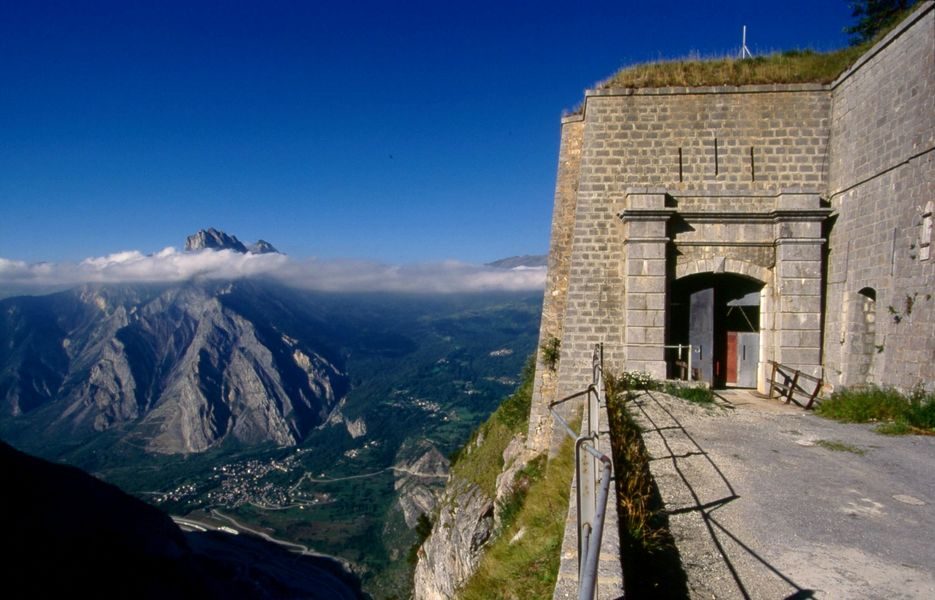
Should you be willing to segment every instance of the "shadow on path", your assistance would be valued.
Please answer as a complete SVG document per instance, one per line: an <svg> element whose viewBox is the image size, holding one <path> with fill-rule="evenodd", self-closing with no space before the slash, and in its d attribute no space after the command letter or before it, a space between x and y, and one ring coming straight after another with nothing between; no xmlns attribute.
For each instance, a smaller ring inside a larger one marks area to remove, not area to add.
<svg viewBox="0 0 935 600"><path fill-rule="evenodd" d="M642 425L644 437L656 433L665 449L665 455L652 457L653 461L665 460L670 462L692 500L691 504L667 511L670 516L687 513L698 513L721 560L729 572L740 595L746 599L758 597L757 590L751 590L735 564L737 557L732 555L725 544L727 539L773 574L795 590L786 600L796 600L814 597L814 591L801 586L758 553L715 517L714 513L719 509L740 498L735 489L722 470L673 413L658 397L658 392L646 391L630 403L638 409L649 426ZM702 496L683 467L683 462L696 457L702 457L715 472L723 484L726 491L724 495L712 500L703 501ZM688 441L693 448L689 451L675 452L674 447L682 444L673 442L676 435ZM653 418L654 409L661 410L671 420L671 424L661 425L658 418ZM646 405L651 402L651 408Z"/></svg>

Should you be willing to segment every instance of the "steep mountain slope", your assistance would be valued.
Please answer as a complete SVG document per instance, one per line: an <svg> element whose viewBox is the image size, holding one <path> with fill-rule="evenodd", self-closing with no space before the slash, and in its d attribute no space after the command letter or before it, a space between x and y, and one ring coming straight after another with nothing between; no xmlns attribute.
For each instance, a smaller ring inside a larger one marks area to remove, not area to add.
<svg viewBox="0 0 935 600"><path fill-rule="evenodd" d="M7 554L2 567L5 597L184 598L361 598L358 582L330 561L296 555L261 539L206 531L185 533L164 513L72 467L50 463L21 453L0 441L0 468L16 485L4 492L0 501Z"/></svg>
<svg viewBox="0 0 935 600"><path fill-rule="evenodd" d="M88 286L50 296L10 298L0 301L0 398L7 421L34 413L44 429L74 438L112 429L145 445L153 453L198 453L229 439L251 444L269 442L282 446L296 444L324 420L349 387L341 356L322 342L321 322L280 302L260 307L271 302L269 288L248 283L220 284L192 282L177 286ZM271 318L257 319L264 311Z"/></svg>

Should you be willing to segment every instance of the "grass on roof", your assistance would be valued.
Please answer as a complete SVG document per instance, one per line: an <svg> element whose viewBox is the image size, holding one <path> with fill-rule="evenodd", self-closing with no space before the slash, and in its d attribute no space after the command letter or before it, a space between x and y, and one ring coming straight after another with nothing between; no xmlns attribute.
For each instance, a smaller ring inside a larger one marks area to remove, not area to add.
<svg viewBox="0 0 935 600"><path fill-rule="evenodd" d="M830 83L852 65L867 51L896 27L916 9L914 5L895 18L892 24L880 31L869 41L835 51L822 53L809 50L793 50L745 59L733 58L723 58L707 60L695 58L639 64L623 68L608 79L598 84L598 88L643 88L666 87L732 86L765 84Z"/></svg>
<svg viewBox="0 0 935 600"><path fill-rule="evenodd" d="M745 59L726 58L714 60L680 60L642 64L624 68L597 87L604 88L626 88L732 86L760 84L829 83L855 62L866 49L861 46L856 46L829 53L819 53L811 51L791 51Z"/></svg>

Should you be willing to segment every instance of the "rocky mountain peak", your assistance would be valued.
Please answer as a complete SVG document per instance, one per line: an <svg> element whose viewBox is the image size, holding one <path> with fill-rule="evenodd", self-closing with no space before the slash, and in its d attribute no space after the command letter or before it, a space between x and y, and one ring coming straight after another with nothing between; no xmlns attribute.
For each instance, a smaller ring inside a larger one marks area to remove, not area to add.
<svg viewBox="0 0 935 600"><path fill-rule="evenodd" d="M186 238L185 250L190 252L205 249L222 250L226 249L241 253L261 254L280 253L272 244L262 239L253 244L246 245L235 236L226 233L213 228L200 230L196 233Z"/></svg>
<svg viewBox="0 0 935 600"><path fill-rule="evenodd" d="M264 240L260 239L256 243L252 244L248 247L249 252L256 254L279 253L279 252L273 245L268 242Z"/></svg>
<svg viewBox="0 0 935 600"><path fill-rule="evenodd" d="M485 266L506 269L548 267L548 256L544 255L523 255L521 256L514 256L501 259L485 264Z"/></svg>
<svg viewBox="0 0 935 600"><path fill-rule="evenodd" d="M242 253L247 253L247 247L235 237L213 228L200 230L196 233L186 238L185 251L195 251L208 248L218 250L227 249Z"/></svg>

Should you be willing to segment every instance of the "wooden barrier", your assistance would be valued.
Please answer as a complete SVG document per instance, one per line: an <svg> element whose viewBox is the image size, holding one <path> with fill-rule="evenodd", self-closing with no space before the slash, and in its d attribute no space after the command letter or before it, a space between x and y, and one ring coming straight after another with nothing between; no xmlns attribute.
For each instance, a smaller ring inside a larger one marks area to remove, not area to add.
<svg viewBox="0 0 935 600"><path fill-rule="evenodd" d="M779 392L779 398L785 398L786 405L791 402L806 409L812 409L816 402L820 403L819 394L823 385L822 379L770 360L771 370L769 395L771 399L774 395L774 390ZM803 382L814 386L811 392L803 386ZM802 402L795 398L797 393L802 398Z"/></svg>

